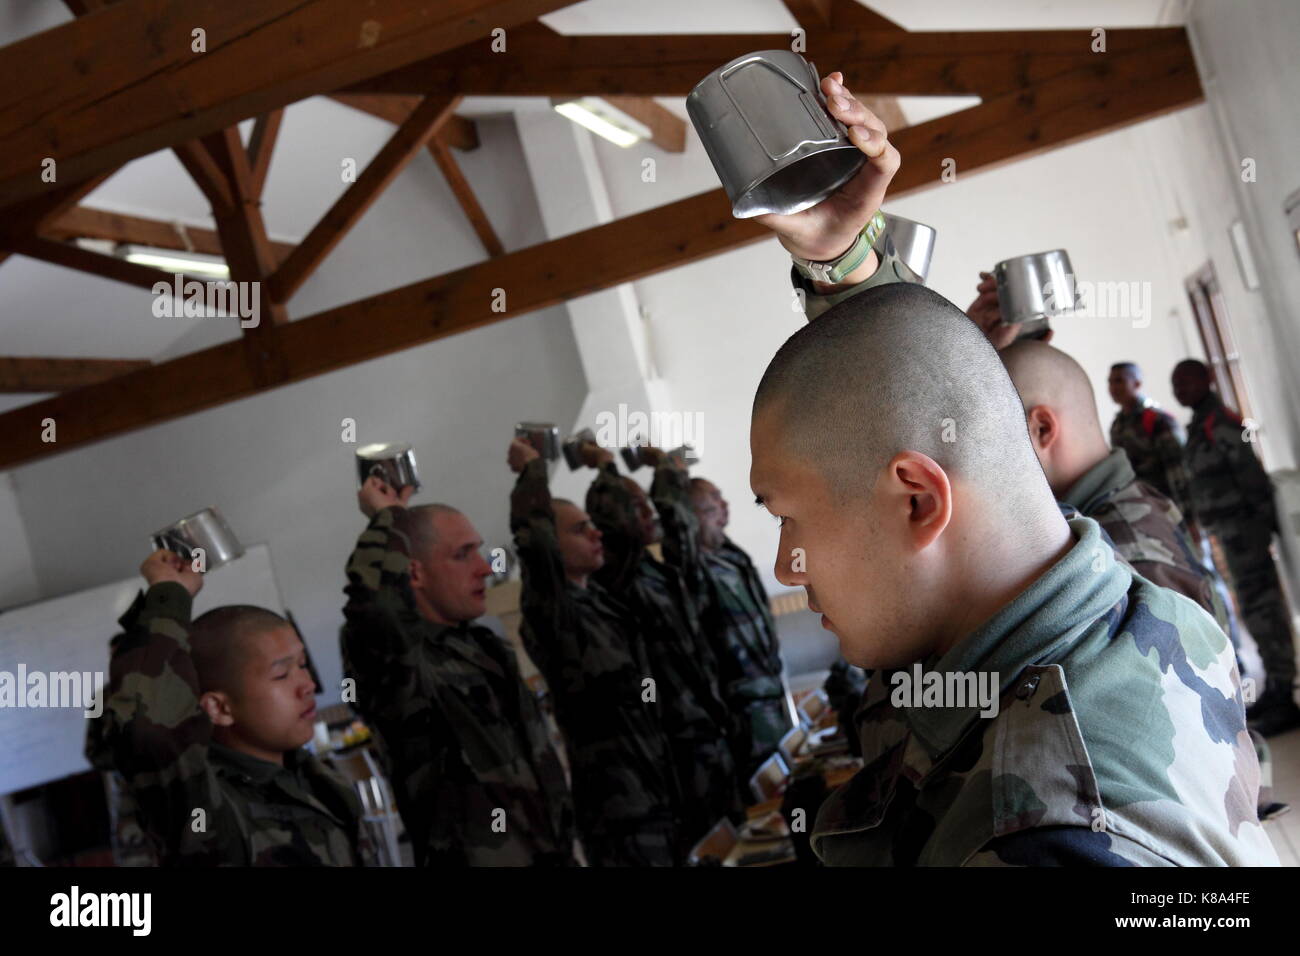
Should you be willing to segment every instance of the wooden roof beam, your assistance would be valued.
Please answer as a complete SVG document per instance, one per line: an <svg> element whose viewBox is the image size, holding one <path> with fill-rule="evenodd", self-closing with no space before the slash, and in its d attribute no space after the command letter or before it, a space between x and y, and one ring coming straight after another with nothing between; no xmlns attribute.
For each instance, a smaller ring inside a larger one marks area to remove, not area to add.
<svg viewBox="0 0 1300 956"><path fill-rule="evenodd" d="M575 96L591 95L684 96L707 74L726 61L758 49L789 47L789 34L700 35L696 34L595 36L546 33L530 29L509 31L510 57L503 57L478 46L462 47L348 86L341 93L429 94ZM1055 75L1096 66L1110 56L1163 50L1187 45L1183 27L1107 30L1107 54L1092 53L1090 30L931 32L808 29L806 55L823 70L841 69L849 86L861 95L988 95L1029 86Z"/></svg>
<svg viewBox="0 0 1300 956"><path fill-rule="evenodd" d="M78 205L42 231L43 236L54 239L91 238L176 251L185 251L224 258L218 232L204 227L168 222ZM294 247L292 243L270 241L271 249L277 263L283 260Z"/></svg>
<svg viewBox="0 0 1300 956"><path fill-rule="evenodd" d="M65 391L104 381L113 377L150 366L151 362L146 360L90 358L23 357L0 356L0 393L15 394Z"/></svg>
<svg viewBox="0 0 1300 956"><path fill-rule="evenodd" d="M174 0L125 0L0 49L0 205L6 206L48 191L40 176L42 158L56 157L64 181L82 180L146 154L220 131L245 119L487 37L495 27L510 28L568 4L571 0L374 0L260 0L256 3L231 3L226 0L191 0L180 17ZM207 52L195 54L191 30L203 24ZM33 87L32 76L45 80Z"/></svg>

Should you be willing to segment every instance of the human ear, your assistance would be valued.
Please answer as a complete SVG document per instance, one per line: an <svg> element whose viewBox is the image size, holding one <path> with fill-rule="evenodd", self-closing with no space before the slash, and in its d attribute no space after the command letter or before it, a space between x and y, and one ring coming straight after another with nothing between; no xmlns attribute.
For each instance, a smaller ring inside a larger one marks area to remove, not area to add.
<svg viewBox="0 0 1300 956"><path fill-rule="evenodd" d="M199 699L199 705L208 716L214 726L224 727L233 725L234 719L232 714L230 697L226 693L218 691L210 691L201 695Z"/></svg>
<svg viewBox="0 0 1300 956"><path fill-rule="evenodd" d="M888 469L892 491L906 499L907 532L918 549L926 547L935 541L948 525L952 515L952 488L946 472L934 460L919 452L905 451L895 456Z"/></svg>
<svg viewBox="0 0 1300 956"><path fill-rule="evenodd" d="M1060 437L1060 428L1059 421L1052 409L1044 405L1035 405L1027 411L1027 426L1030 438L1036 452L1040 453L1051 449Z"/></svg>

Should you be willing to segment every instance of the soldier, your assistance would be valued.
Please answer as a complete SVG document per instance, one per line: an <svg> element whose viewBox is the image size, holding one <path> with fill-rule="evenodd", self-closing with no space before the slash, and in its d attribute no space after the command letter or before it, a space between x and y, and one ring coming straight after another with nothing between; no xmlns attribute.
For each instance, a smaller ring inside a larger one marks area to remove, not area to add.
<svg viewBox="0 0 1300 956"><path fill-rule="evenodd" d="M619 476L612 453L589 441L579 449L584 463L598 472L586 495L587 510L601 535L605 564L592 575L608 592L631 609L641 623L650 665L659 683L663 727L670 746L681 791L679 849L683 855L724 816L743 817L733 757L727 740L732 721L718 685L716 662L704 636L695 602L677 570L652 557L647 547L660 542L662 536L660 522L643 489L632 478ZM663 455L657 448L642 448L643 457L657 461Z"/></svg>
<svg viewBox="0 0 1300 956"><path fill-rule="evenodd" d="M125 632L114 639L104 710L89 733L87 752L92 761L108 758L130 787L156 855L163 865L356 865L360 803L345 781L300 747L311 738L316 711L304 647L290 623L268 610L249 606L224 606L190 621L191 602L202 586L202 576L176 555L160 549L143 562L141 572L149 586L119 620Z"/></svg>
<svg viewBox="0 0 1300 956"><path fill-rule="evenodd" d="M1062 516L1027 437L1023 407L983 330L947 301L916 284L898 282L868 259L859 270L834 275L816 290L833 305L783 345L759 383L751 428L751 483L761 503L782 522L776 577L786 585L803 586L849 662L873 672L857 721L865 767L819 811L812 844L825 862L853 864L1182 864L1278 862L1256 816L1259 774L1228 639L1189 599L1137 577L1122 562L1093 563L1104 546L1095 520ZM853 182L808 211L762 219L798 261L819 258L873 218L900 163L884 126L831 75L822 84L835 114L870 158ZM983 675L998 695L994 707L974 706L958 692ZM941 694L906 692L918 676L928 692L939 682ZM863 375L863 356L886 357Z"/></svg>
<svg viewBox="0 0 1300 956"><path fill-rule="evenodd" d="M564 866L573 864L573 810L564 774L533 695L522 681L513 650L487 628L473 622L485 612L485 579L492 571L481 554L482 540L465 514L441 504L406 508L411 488L399 493L377 477L369 477L358 493L360 509L370 521L348 563L343 641L346 673L357 681L356 706L377 727L389 751L399 809L412 837L417 866Z"/></svg>
<svg viewBox="0 0 1300 956"><path fill-rule="evenodd" d="M1186 598L1141 578L1119 561L1096 561L1106 550L1095 520L1062 517L1024 429L1024 409L995 352L974 324L952 304L918 285L893 283L848 298L791 337L768 366L755 398L751 436L753 489L762 503L782 524L776 576L786 586L803 586L849 662L874 671L857 718L865 767L821 807L812 843L824 863L958 865L1036 864L1145 865L1275 864L1278 860L1256 816L1259 773L1230 644L1213 620ZM965 692L983 680L990 685L992 701ZM862 356L887 356L863 376Z"/></svg>
<svg viewBox="0 0 1300 956"><path fill-rule="evenodd" d="M545 462L528 443L516 438L509 447L508 464L519 476L511 498L511 523L523 577L521 604L524 647L546 679L569 756L578 829L590 864L597 866L644 865L670 866L679 861L679 845L673 811L679 800L671 752L661 724L659 695L675 691L656 682L635 614L591 578L605 563L600 533L586 513L569 501L550 497Z"/></svg>
<svg viewBox="0 0 1300 956"><path fill-rule="evenodd" d="M1138 479L1150 485L1172 501L1186 517L1189 512L1190 499L1183 449L1185 438L1182 428L1174 418L1141 392L1142 374L1137 364L1132 362L1120 362L1111 366L1108 381L1109 395L1120 407L1110 427L1110 445L1125 451Z"/></svg>
<svg viewBox="0 0 1300 956"><path fill-rule="evenodd" d="M999 353L1025 408L1030 439L1056 499L1098 522L1110 538L1117 553L1148 580L1186 595L1208 611L1230 637L1235 629L1215 585L1215 575L1200 563L1190 535L1176 504L1137 477L1124 448L1109 449L1101 430L1092 387L1083 369L1072 357L1042 342L1024 341L1013 344Z"/></svg>
<svg viewBox="0 0 1300 956"><path fill-rule="evenodd" d="M1108 452L1097 415L1093 392L1085 371L1070 356L1042 343L1021 341L999 353L1025 407L1031 442L1058 501L1099 522L1119 556L1147 580L1182 593L1210 612L1233 643L1239 675L1243 674L1236 616L1221 596L1223 587L1216 571L1201 560L1177 505L1135 476L1124 449L1117 447ZM1271 756L1266 742L1252 729L1251 734L1264 779L1270 778ZM1261 788L1259 806L1261 819L1287 810Z"/></svg>
<svg viewBox="0 0 1300 956"><path fill-rule="evenodd" d="M703 628L717 662L719 686L732 716L731 748L743 778L747 780L774 751L791 726L787 708L779 641L765 589L748 555L725 536L729 507L717 488L703 479L690 479L678 461L658 454L651 495L663 523L665 560L682 574L700 610Z"/></svg>
<svg viewBox="0 0 1300 956"><path fill-rule="evenodd" d="M1192 501L1196 523L1220 539L1243 619L1257 644L1267 677L1266 686L1251 711L1252 725L1267 737L1300 725L1300 711L1293 698L1296 672L1295 647L1290 625L1290 617L1270 551L1271 536L1279 530L1271 483L1252 447L1253 435L1235 412L1227 408L1210 388L1210 374L1204 363L1187 359L1176 366L1171 380L1178 403L1193 410L1186 451Z"/></svg>

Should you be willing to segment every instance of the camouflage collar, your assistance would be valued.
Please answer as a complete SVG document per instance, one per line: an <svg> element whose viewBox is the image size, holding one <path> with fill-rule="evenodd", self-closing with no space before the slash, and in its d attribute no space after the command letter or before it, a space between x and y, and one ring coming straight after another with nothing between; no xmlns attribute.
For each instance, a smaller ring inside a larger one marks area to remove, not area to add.
<svg viewBox="0 0 1300 956"><path fill-rule="evenodd" d="M1133 574L1116 560L1111 549L1103 541L1097 522L1080 516L1067 522L1077 542L1064 557L980 628L952 648L937 662L932 658L923 664L924 671L977 673L990 671L998 673L999 695L1007 693L1027 666L1055 661L1090 626L1125 597ZM923 777L958 743L979 716L979 707L930 707L898 710L926 752L915 756L921 766L911 768ZM1098 556L1103 555L1099 571Z"/></svg>
<svg viewBox="0 0 1300 956"><path fill-rule="evenodd" d="M299 765L299 758L302 752L297 750L286 752L284 756L284 766L260 759L212 741L209 745L209 756L223 769L260 785L268 782L278 773L285 771L295 775Z"/></svg>
<svg viewBox="0 0 1300 956"><path fill-rule="evenodd" d="M1061 497L1061 501L1075 508L1083 514L1090 514L1101 500L1135 480L1136 476L1126 452L1122 449L1116 448L1079 478Z"/></svg>

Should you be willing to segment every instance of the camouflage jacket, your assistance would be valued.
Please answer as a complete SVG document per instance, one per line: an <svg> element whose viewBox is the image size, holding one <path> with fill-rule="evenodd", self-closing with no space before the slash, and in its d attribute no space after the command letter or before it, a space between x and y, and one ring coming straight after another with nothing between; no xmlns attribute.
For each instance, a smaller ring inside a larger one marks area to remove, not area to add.
<svg viewBox="0 0 1300 956"><path fill-rule="evenodd" d="M418 866L484 866L572 865L573 809L564 775L535 699L521 679L513 650L487 628L466 622L451 627L427 620L417 611L409 580L409 538L404 528L407 510L392 506L377 512L361 536L348 564L343 642L348 676L356 680L358 710L377 727L387 747L400 811L412 837Z"/></svg>
<svg viewBox="0 0 1300 956"><path fill-rule="evenodd" d="M1231 633L1227 609L1219 594L1214 573L1200 562L1183 518L1173 502L1137 478L1124 450L1117 448L1083 476L1061 497L1063 501L1099 523L1115 550L1134 570L1154 583L1174 590L1192 599L1213 615L1225 633Z"/></svg>
<svg viewBox="0 0 1300 956"><path fill-rule="evenodd" d="M1185 437L1181 426L1176 419L1149 399L1143 397L1133 412L1119 411L1111 424L1110 441L1112 448L1124 450L1138 479L1150 485L1173 502L1183 513L1187 513L1191 501L1184 452Z"/></svg>
<svg viewBox="0 0 1300 956"><path fill-rule="evenodd" d="M1209 528L1226 530L1236 523L1251 523L1276 531L1278 526L1271 483L1247 436L1243 421L1235 412L1225 406L1216 394L1210 393L1194 410L1185 451L1196 521Z"/></svg>
<svg viewBox="0 0 1300 956"><path fill-rule="evenodd" d="M985 673L997 676L998 711L982 719L979 707L894 706L902 686L893 671L873 674L857 718L865 767L822 805L812 843L824 863L846 865L1278 865L1276 854L1256 815L1259 767L1246 724L1240 680L1229 641L1209 616L1185 597L1154 585L1112 558L1096 571L1096 550L1105 548L1096 522L1083 516L1068 522L1076 542L1063 558L991 619L936 660L934 654L920 667L939 676Z"/></svg>
<svg viewBox="0 0 1300 956"><path fill-rule="evenodd" d="M633 611L642 626L650 665L658 686L663 728L672 749L681 795L679 813L689 842L700 836L727 813L739 811L736 771L728 740L733 724L717 682L717 664L701 629L693 599L676 569L654 559L641 544L635 503L612 462L599 471L586 496L587 511L601 532L606 565L593 577Z"/></svg>
<svg viewBox="0 0 1300 956"><path fill-rule="evenodd" d="M125 632L113 640L104 711L88 730L87 759L102 769L111 765L127 782L156 857L165 865L356 865L360 802L343 780L305 750L286 752L283 767L214 743L212 723L199 704L199 684L189 645L191 596L180 584L163 581L141 594L119 621Z"/></svg>
<svg viewBox="0 0 1300 956"><path fill-rule="evenodd" d="M790 728L783 682L779 640L766 593L756 570L745 552L728 540L716 551L707 552L699 547L699 525L689 498L687 473L668 462L657 467L651 495L663 523L665 561L681 573L700 610L703 627L717 661L719 687L739 726L732 740L733 754L747 773L776 749L779 741Z"/></svg>
<svg viewBox="0 0 1300 956"><path fill-rule="evenodd" d="M536 458L522 470L511 497L511 525L522 572L521 633L527 651L547 681L570 761L578 827L590 851L598 836L650 822L671 825L678 794L669 748L661 723L660 703L643 700L644 680L654 678L637 620L631 611L594 581L582 589L564 576L544 460Z"/></svg>

